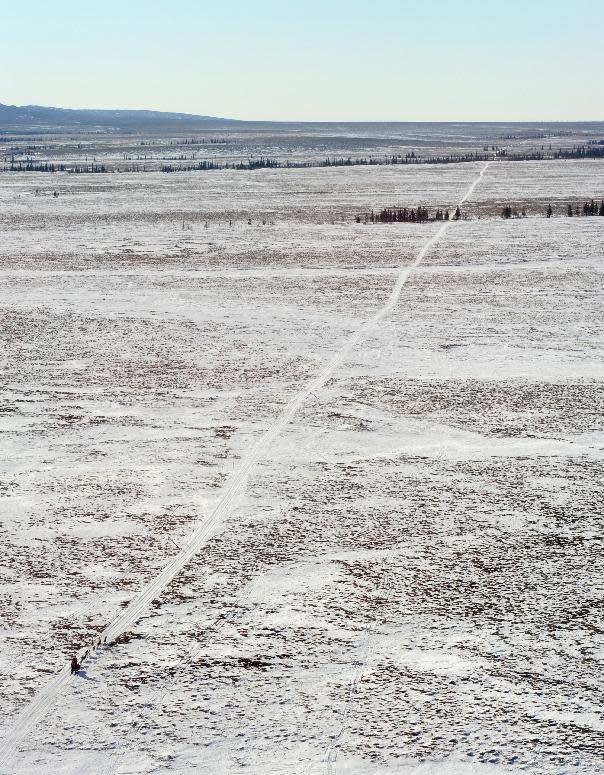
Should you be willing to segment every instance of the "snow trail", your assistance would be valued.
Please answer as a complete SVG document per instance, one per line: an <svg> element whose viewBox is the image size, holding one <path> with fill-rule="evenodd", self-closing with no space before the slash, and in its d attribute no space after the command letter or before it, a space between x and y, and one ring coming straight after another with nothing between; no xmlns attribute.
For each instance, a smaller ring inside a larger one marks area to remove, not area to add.
<svg viewBox="0 0 604 775"><path fill-rule="evenodd" d="M140 592L118 616L114 619L90 646L81 649L78 655L80 662L86 650L91 654L102 644L111 642L139 620L154 599L163 592L170 583L205 545L222 524L244 490L248 476L253 467L293 418L311 394L322 388L329 379L355 348L392 310L398 302L404 286L413 270L419 266L429 252L441 239L453 221L445 221L421 249L412 263L400 270L396 282L386 303L367 321L351 334L344 344L319 373L289 401L273 424L253 446L238 468L233 472L226 484L223 495L214 510L192 535L185 546L169 561L161 572L147 583ZM31 702L18 716L13 727L9 730L0 745L0 768L3 772L18 743L25 737L30 729L43 718L53 705L60 692L72 679L69 666L67 665L44 686ZM470 197L492 162L487 161L458 205L462 205Z"/></svg>

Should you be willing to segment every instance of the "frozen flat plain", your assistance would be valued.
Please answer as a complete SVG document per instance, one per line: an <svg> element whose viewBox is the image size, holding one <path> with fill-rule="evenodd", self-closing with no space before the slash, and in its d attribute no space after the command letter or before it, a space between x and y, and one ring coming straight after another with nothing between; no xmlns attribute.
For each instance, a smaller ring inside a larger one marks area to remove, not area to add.
<svg viewBox="0 0 604 775"><path fill-rule="evenodd" d="M407 280L397 304L307 400L254 466L221 528L128 631L85 663L85 673L67 683L23 740L10 741L14 720L80 646L87 646L162 569L219 502L226 482L287 404L386 302L401 267L410 266L439 225L355 224L358 211L397 204L455 207L484 165L293 170L170 175L3 175L0 179L0 296L2 368L0 491L2 518L0 713L8 736L2 773L246 773L464 775L604 773L602 497L604 374L601 318L604 218L531 217L507 222L492 216L507 200L542 214L545 204L604 196L601 161L491 164L465 207L472 220L454 222Z"/></svg>
<svg viewBox="0 0 604 775"><path fill-rule="evenodd" d="M291 163L323 162L327 158L360 159L413 155L422 158L483 152L503 148L525 154L570 149L600 140L604 133L604 122L542 123L527 124L509 123L351 123L347 124L234 122L214 120L197 122L145 122L137 127L82 126L60 127L38 126L0 126L0 169L8 168L12 162L24 165L28 162L83 167L102 164L107 171L159 170L165 165L178 168L193 166L202 161L220 164L246 162L250 159L268 158Z"/></svg>

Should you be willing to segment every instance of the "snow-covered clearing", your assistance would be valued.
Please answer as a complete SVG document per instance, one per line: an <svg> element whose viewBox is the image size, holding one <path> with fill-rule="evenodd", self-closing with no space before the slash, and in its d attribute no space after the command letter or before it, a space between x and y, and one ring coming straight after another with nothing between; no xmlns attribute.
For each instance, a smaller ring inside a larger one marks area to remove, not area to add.
<svg viewBox="0 0 604 775"><path fill-rule="evenodd" d="M604 772L601 711L602 623L602 268L604 219L469 220L447 226L399 224L370 227L351 222L357 208L402 202L452 206L469 192L468 208L480 214L518 189L541 203L552 193L602 195L600 167L587 161L514 165L493 163L474 189L483 165L391 169L285 170L176 176L3 176L1 183L0 299L4 342L2 404L2 652L5 773L373 773L453 774ZM104 633L116 644L98 649L79 677L55 676L73 652Z"/></svg>

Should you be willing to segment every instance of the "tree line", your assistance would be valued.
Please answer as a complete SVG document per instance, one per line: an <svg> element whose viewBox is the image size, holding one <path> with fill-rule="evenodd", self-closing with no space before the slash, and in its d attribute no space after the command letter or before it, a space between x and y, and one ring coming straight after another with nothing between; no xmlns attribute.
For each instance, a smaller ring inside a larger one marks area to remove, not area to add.
<svg viewBox="0 0 604 775"><path fill-rule="evenodd" d="M584 146L577 147L573 149L563 149L555 152L554 157L556 159L604 159L604 147L595 144L588 147Z"/></svg>
<svg viewBox="0 0 604 775"><path fill-rule="evenodd" d="M604 217L604 199L599 203L593 199L585 202L582 206L569 204L566 207L566 214L568 217L591 216L600 216ZM521 213L510 205L505 205L500 213L503 219L526 217L526 210L523 206ZM550 203L546 210L546 217L550 218L554 216L554 209Z"/></svg>
<svg viewBox="0 0 604 775"><path fill-rule="evenodd" d="M459 220L463 217L459 205L455 210L452 217L449 210L437 209L432 216L428 209L421 206L416 208L410 208L406 207L398 208L385 208L377 212L373 210L369 213L362 215L358 215L355 219L357 223L398 223L402 222L419 223L425 223L431 221L440 221Z"/></svg>
<svg viewBox="0 0 604 775"><path fill-rule="evenodd" d="M567 210L567 217L580 216L599 216L604 217L604 199L599 203L592 199L591 201L586 201L582 207L575 206L574 211L572 205L568 203Z"/></svg>
<svg viewBox="0 0 604 775"><path fill-rule="evenodd" d="M57 172L65 172L66 168L64 164L56 164L49 162L37 162L31 159L27 159L23 161L11 161L10 167L5 167L2 171L25 172L48 172L52 173Z"/></svg>
<svg viewBox="0 0 604 775"><path fill-rule="evenodd" d="M537 161L557 159L604 159L604 144L600 145L600 141L593 141L593 144L567 149L546 152L542 151L510 152L504 149L489 151L422 157L413 152L377 157L330 157L320 160L297 161L287 160L282 161L268 157L252 158L235 162L206 160L187 165L164 164L159 167L161 172L168 173L221 170L294 169L337 167L445 164L480 162L490 161L494 158L510 161ZM124 171L119 167L108 168L104 165L78 165L71 167L47 161L34 161L33 157L17 161L13 155L9 162L6 156L3 171L24 172L116 172ZM133 166L127 172L142 172L153 171L144 166Z"/></svg>
<svg viewBox="0 0 604 775"><path fill-rule="evenodd" d="M404 207L388 207L377 211L373 210L369 212L355 217L356 223L421 223L453 220L457 221L465 217L458 205L452 215L449 209L444 210L439 208L432 212L420 205L414 208ZM604 199L600 203L593 199L585 202L582 206L569 204L565 210L568 217L583 216L604 216ZM500 212L503 219L522 218L528 217L525 206L519 210L511 205L505 205ZM554 216L554 210L551 204L547 208L545 214L548 219Z"/></svg>
<svg viewBox="0 0 604 775"><path fill-rule="evenodd" d="M93 173L106 173L110 171L105 165L93 163L89 164L72 166L68 167L64 164L57 164L45 161L36 161L33 159L29 158L22 161L11 161L10 166L2 169L3 172L41 172L45 173L66 172L74 174Z"/></svg>
<svg viewBox="0 0 604 775"><path fill-rule="evenodd" d="M568 217L591 216L599 216L604 217L604 199L599 203L593 199L584 203L583 206L568 204L566 208L566 214ZM546 217L549 218L553 217L554 213L551 203L546 210Z"/></svg>
<svg viewBox="0 0 604 775"><path fill-rule="evenodd" d="M507 205L502 208L501 217L504 219L509 219L513 218L526 217L527 213L525 208L522 208L521 213L510 205Z"/></svg>

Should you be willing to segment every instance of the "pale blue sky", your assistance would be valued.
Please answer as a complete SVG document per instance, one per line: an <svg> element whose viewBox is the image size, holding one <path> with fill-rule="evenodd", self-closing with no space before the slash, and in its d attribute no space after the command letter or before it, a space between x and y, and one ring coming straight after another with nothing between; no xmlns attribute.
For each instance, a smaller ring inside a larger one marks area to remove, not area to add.
<svg viewBox="0 0 604 775"><path fill-rule="evenodd" d="M600 0L498 0L418 1L301 0L297 2L266 0L118 0L28 0L6 3L2 13L2 44L0 48L0 102L15 104L31 103L72 107L144 108L181 111L248 119L295 120L559 120L604 119L603 56L604 14Z"/></svg>

